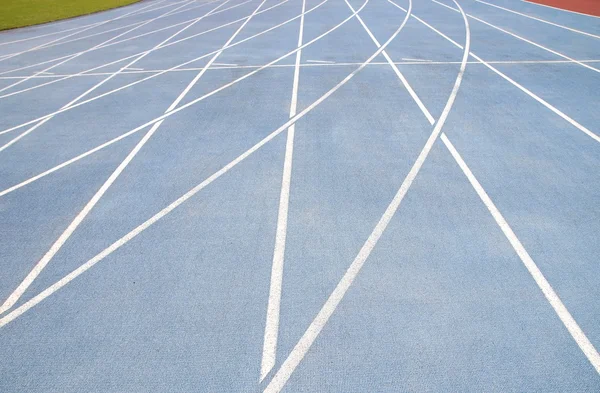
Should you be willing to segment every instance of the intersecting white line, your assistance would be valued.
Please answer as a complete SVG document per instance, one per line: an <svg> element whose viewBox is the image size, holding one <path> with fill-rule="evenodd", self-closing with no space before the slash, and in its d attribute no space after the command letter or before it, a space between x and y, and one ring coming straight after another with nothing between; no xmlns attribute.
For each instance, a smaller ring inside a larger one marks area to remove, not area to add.
<svg viewBox="0 0 600 393"><path fill-rule="evenodd" d="M78 53L48 67L38 72L33 76L38 75L44 72L46 72L56 67L64 64L72 60L77 58L82 55L95 50L102 46L113 41L154 21L161 18L168 16L172 12L178 9L185 7L193 2L195 0L191 0L183 4L173 10L168 11L160 15L134 27L111 38ZM0 92L2 92L13 87L25 82L32 77L28 77L3 88L0 89Z"/></svg>
<svg viewBox="0 0 600 393"><path fill-rule="evenodd" d="M512 36L527 43L560 57L572 61L577 64L591 70L600 74L600 70L587 64L578 61L557 51L551 49L514 33L492 24L479 18L469 14L467 16L477 21L495 29L504 33ZM445 7L456 12L459 12L456 9L439 1L435 0L430 0L435 3Z"/></svg>
<svg viewBox="0 0 600 393"><path fill-rule="evenodd" d="M78 72L75 74L66 75L60 78L2 95L0 95L0 99L20 94L66 80L73 77L89 75L89 72L113 65L121 62L141 55L145 55L155 50L162 49L199 36L234 24L238 22L243 21L245 17L238 19L189 36L163 45L158 48L150 49L96 66L89 69ZM161 31L170 29L181 25L185 25L198 19L199 18L194 18L181 22L138 35L119 40L94 48L94 50L105 48ZM246 0L242 2L218 11L211 14L211 16L220 13L239 7L253 0ZM261 13L287 2L288 0L283 1L260 12ZM222 0L215 0L202 5L215 3ZM30 78L39 78L39 75L35 74ZM189 9L200 8L194 7ZM173 14L167 15L172 16ZM17 69L11 71L16 71ZM20 69L29 67L29 66Z"/></svg>
<svg viewBox="0 0 600 393"><path fill-rule="evenodd" d="M600 375L600 355L577 323L536 264L528 253L525 248L479 182L445 133L442 133L440 138L459 166L482 201L487 208L520 259L560 319L584 354ZM460 47L460 45L453 41L431 26L413 14L413 17L455 45ZM387 0L403 11L404 9L396 4L391 0ZM464 18L464 12L461 11Z"/></svg>
<svg viewBox="0 0 600 393"><path fill-rule="evenodd" d="M273 256L265 326L261 368L259 381L262 382L275 365L280 315L280 310L287 227L292 168L295 128L295 123L288 127L281 188ZM289 118L296 116L301 56L301 49L296 54ZM301 17L300 22L297 47L301 48L303 40L304 17ZM306 0L302 0L302 14L306 10Z"/></svg>
<svg viewBox="0 0 600 393"><path fill-rule="evenodd" d="M600 39L600 36L579 30L569 27L548 21L534 16L523 13L494 4L485 1L479 0L474 0L480 3L506 11L515 14L534 20L547 24L567 30L573 32L588 36L595 38Z"/></svg>
<svg viewBox="0 0 600 393"><path fill-rule="evenodd" d="M451 93L437 122L427 141L394 197L355 258L325 303L266 388L263 393L277 393L281 391L293 373L313 344L342 300L390 222L424 163L440 133L458 93L466 67L470 44L470 33L468 19L464 15L465 33L465 49L463 54L461 66ZM409 0L409 6L401 28L410 17L412 10L412 0ZM378 52L382 51L394 37L393 35L384 45L379 47ZM453 0L459 8L457 1ZM347 2L348 7L353 7ZM367 26L363 25L367 31Z"/></svg>
<svg viewBox="0 0 600 393"><path fill-rule="evenodd" d="M55 111L10 128L0 131L0 135L10 132L63 112L79 107L88 103L107 96L127 88L157 77L161 75L210 56L218 52L220 50L215 50L170 68L136 81L127 84L109 91L80 102L69 107ZM260 32L229 45L226 49L236 46L276 29L301 17L301 14ZM323 0L305 13L309 13L321 6L329 0ZM281 5L290 0L284 0L264 10L269 10ZM198 34L203 34L221 28L223 25L203 32ZM164 46L175 43L176 41Z"/></svg>
<svg viewBox="0 0 600 393"><path fill-rule="evenodd" d="M600 16L592 15L566 9L555 7L548 5L538 3L525 0L521 0L524 2L535 5L554 9L559 11L571 13L594 18L600 18Z"/></svg>
<svg viewBox="0 0 600 393"><path fill-rule="evenodd" d="M141 149L154 134L158 129L165 119L163 119L153 124L151 128L125 158L80 212L55 242L50 249L36 265L19 285L11 294L0 308L0 314L4 313L14 305L57 253L95 206L109 188L125 169ZM167 109L165 113L168 113L176 108L186 95L204 74L206 70L235 38L239 33L259 10L267 0L263 0L254 11L245 21L233 34L216 54L212 57L203 70L199 72ZM226 4L229 0L227 0L219 6Z"/></svg>
<svg viewBox="0 0 600 393"><path fill-rule="evenodd" d="M37 295L0 318L0 328L11 322L88 270L96 264L140 234L217 179L243 161L316 107L328 98L357 74L371 61L379 54L378 50L373 56L315 101L274 131L209 177L143 223L115 242L91 259ZM160 121L171 115L180 111L218 92L243 79L255 74L259 69L248 74L184 105L141 126L142 128ZM273 62L277 62L289 56L319 40L337 29L351 19L367 5L370 0L365 0L359 9L336 25L320 35L305 43L300 47L282 56ZM314 6L313 10L319 6Z"/></svg>
<svg viewBox="0 0 600 393"><path fill-rule="evenodd" d="M197 18L187 25L156 45L148 51L137 57L126 65L118 70L112 73L107 77L90 88L59 109L65 109L74 105L86 96L119 74L122 70L131 66L162 46L192 26L206 17L211 15L224 5L228 3L231 0L226 0L202 16ZM9 141L0 147L0 152L1 152L38 128L54 117L52 116L43 120L39 123L33 126ZM184 4L176 9L186 6L188 4Z"/></svg>

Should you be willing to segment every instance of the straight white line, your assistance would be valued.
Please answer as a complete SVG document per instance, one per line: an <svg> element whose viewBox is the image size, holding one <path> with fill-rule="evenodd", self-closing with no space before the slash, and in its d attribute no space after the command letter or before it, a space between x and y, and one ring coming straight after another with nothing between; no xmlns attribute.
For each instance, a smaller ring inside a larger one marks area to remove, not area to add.
<svg viewBox="0 0 600 393"><path fill-rule="evenodd" d="M382 53L387 62L391 67L406 89L430 123L432 126L435 121L433 117L428 110L424 105L416 93L408 83L404 76L400 71L396 65L392 60L385 50L383 50ZM357 15L358 20L365 30L371 39L375 44L378 48L382 46L363 21L361 17ZM344 0L349 7L353 10L353 8L348 0Z"/></svg>
<svg viewBox="0 0 600 393"><path fill-rule="evenodd" d="M539 44L532 41L528 39L511 32L492 24L477 17L467 14L471 18L477 21L511 36L537 47L548 52L563 58L569 60L595 72L600 73L600 69L598 69L587 64L578 61L568 56ZM436 0L430 0L435 3L445 7L451 10L458 12L456 9L450 6Z"/></svg>
<svg viewBox="0 0 600 393"><path fill-rule="evenodd" d="M333 61L316 60L306 60L306 62L311 63L329 64L335 64L335 62Z"/></svg>
<svg viewBox="0 0 600 393"><path fill-rule="evenodd" d="M457 95L466 67L470 43L470 33L467 19L464 15L465 31L465 48L460 69L451 93L439 119L426 143L405 179L396 194L350 266L325 303L264 391L264 393L277 393L281 391L290 377L311 347L352 284L397 210L426 159L440 133ZM409 0L409 7L402 26L406 23L412 12L412 1ZM388 40L380 49L384 48L390 41Z"/></svg>
<svg viewBox="0 0 600 393"><path fill-rule="evenodd" d="M600 39L600 36L596 35L586 32L562 25L555 23L536 17L526 14L494 4L485 1L479 0L474 0L483 4L503 10L508 12L528 18L534 20L547 24L567 30L573 32L588 36L595 38Z"/></svg>
<svg viewBox="0 0 600 393"><path fill-rule="evenodd" d="M200 191L244 160L300 119L328 98L357 74L380 53L379 49L365 62L332 88L303 110L256 144L172 203L114 243L97 255L46 289L0 319L0 328L14 320L88 270L107 256L124 245ZM351 19L367 5L370 0L365 0L358 10L330 29L302 45L302 46L275 60L275 62L279 61L315 42L337 29ZM202 99L228 87L237 81L233 81L206 95L190 102L139 127L143 128L161 120L194 104ZM384 45L388 44L400 31L399 29ZM241 80L259 71L252 72L237 80ZM318 5L311 9L316 9Z"/></svg>
<svg viewBox="0 0 600 393"><path fill-rule="evenodd" d="M295 130L295 123L288 128L281 186L275 242L274 248L265 326L260 376L259 380L261 383L275 365L279 326L284 261L287 231L288 211L290 192ZM301 49L296 53L289 117L292 118L296 115L301 55ZM301 17L300 22L297 47L301 48L303 40L304 17ZM305 13L306 1L302 0L302 13Z"/></svg>
<svg viewBox="0 0 600 393"><path fill-rule="evenodd" d="M214 54L220 50L216 50L185 62L158 73L130 83L80 102L67 108L58 110L53 112L10 128L0 131L0 135L7 133L28 125L35 123L48 117L73 109L122 90L159 76L165 73L192 63ZM226 49L236 46L276 29L301 17L301 15L299 15L253 35L231 44ZM330 0L323 0L305 13L309 13L315 10ZM267 65L266 68L282 59L296 52L292 51ZM283 1L266 9L272 9L288 1L289 0L283 0ZM265 68L264 66L257 70L261 70Z"/></svg>
<svg viewBox="0 0 600 393"><path fill-rule="evenodd" d="M587 135L596 141L600 143L600 137L570 117L549 103L526 88L510 78L472 52L470 52L470 55L482 64L532 98L559 116L579 130ZM462 49L462 46L417 16L413 15L414 18L437 33L444 38L458 47ZM404 9L397 5L390 0L387 0L391 3L396 5L400 9Z"/></svg>
<svg viewBox="0 0 600 393"><path fill-rule="evenodd" d="M427 62L432 62L432 60L423 59L407 58L402 58L402 60L408 61ZM458 63L460 63L459 61Z"/></svg>
<svg viewBox="0 0 600 393"><path fill-rule="evenodd" d="M484 189L476 178L459 153L446 135L442 133L440 138L455 160L486 207L487 207L494 219L536 283L579 347L595 369L600 375L600 355L581 329L566 307L562 302L522 244ZM441 33L425 22L413 15L412 16L436 32L441 35Z"/></svg>
<svg viewBox="0 0 600 393"><path fill-rule="evenodd" d="M142 148L158 129L164 121L164 118L154 124L123 161L119 165L62 234L43 257L35 266L17 288L11 294L0 308L0 314L4 313L14 305L47 265L51 260L95 206L105 193ZM255 10L227 41L219 52L212 57L203 70L199 72L168 108L165 113L173 111L197 82L198 82L205 72L222 52L233 40L259 10L267 0L263 0ZM221 6L228 2L227 0L219 6Z"/></svg>
<svg viewBox="0 0 600 393"><path fill-rule="evenodd" d="M143 68L127 67L123 69L126 70L137 71L141 71L145 70ZM111 74L112 76L112 73Z"/></svg>
<svg viewBox="0 0 600 393"><path fill-rule="evenodd" d="M577 323L536 264L530 256L509 225L462 158L458 152L446 136L442 134L441 139L454 158L482 201L485 205L511 245L556 313L579 347L595 369L600 375L600 355L581 329Z"/></svg>
<svg viewBox="0 0 600 393"><path fill-rule="evenodd" d="M486 62L490 64L522 65L533 64L574 64L574 62L567 60L519 60L515 61L511 60L494 60ZM160 69L151 69L147 70L141 69L137 71L133 68L121 71L122 74L135 74L167 72L188 72L200 70L203 67L190 67L170 70ZM73 77L102 76L110 75L114 72L87 72L84 74L63 74L41 75L36 76L35 79L47 79L60 78L69 76ZM397 65L447 65L460 64L460 61L393 61ZM314 64L307 61L307 63L300 64L300 67L337 66L355 66L361 64L354 62L347 62L318 63ZM252 69L261 67L261 65L221 65L224 63L214 63L210 70L227 69ZM272 68L291 68L296 66L293 64L276 64L269 67ZM388 66L389 62L372 62L368 66ZM0 77L0 80L22 79L28 76L13 76L11 77ZM586 63L600 63L600 60L577 60ZM483 64L478 61L468 61L467 64L472 65Z"/></svg>
<svg viewBox="0 0 600 393"><path fill-rule="evenodd" d="M180 42L191 39L204 34L217 30L244 20L244 17L237 20L223 24L218 26L169 43L155 49L151 49L121 58L86 70L57 79L37 85L8 93L0 96L0 98L4 98L12 96L36 89L78 76L87 75L91 71L97 70L139 56L144 56L155 50L162 49ZM95 48L100 49L115 45L160 31L168 29L199 20L197 18L193 18L182 23L178 23L135 36L120 40ZM241 3L234 5L210 14L214 15L243 5L253 0L246 0ZM262 13L276 7L288 1L284 0L283 1L260 12ZM212 4L221 0L216 0L204 4ZM32 75L31 78L40 77L37 75ZM207 56L216 52L215 51L205 55ZM17 69L11 71L16 71Z"/></svg>
<svg viewBox="0 0 600 393"><path fill-rule="evenodd" d="M561 11L580 15L595 18L600 18L600 16L590 15L592 14L587 14L575 11L564 9L547 5L529 1L525 0L521 0L524 2L535 5L550 8Z"/></svg>
<svg viewBox="0 0 600 393"><path fill-rule="evenodd" d="M237 64L227 63L218 63L216 62L212 64L215 66L220 66L231 67L235 67L239 66Z"/></svg>
<svg viewBox="0 0 600 393"><path fill-rule="evenodd" d="M78 53L59 62L54 64L33 75L38 75L43 72L46 72L56 67L64 64L84 54L95 50L99 48L100 46L105 45L135 30L156 20L168 16L172 12L176 10L184 7L190 4L194 0L187 2L172 10L166 12L156 17L146 21L144 23L140 24L105 41L92 47ZM0 89L0 92L2 92L13 87L25 82L32 78L26 78L10 85Z"/></svg>
<svg viewBox="0 0 600 393"><path fill-rule="evenodd" d="M105 21L96 22L91 24L80 26L75 27L64 30L48 33L36 36L12 41L4 42L0 43L0 46L12 44L41 38L52 35L60 34L75 30L87 30L88 27L95 27L105 23ZM166 0L162 0L155 2L133 12L128 14L130 15L133 13L141 11L148 8L148 7L156 5L165 1Z"/></svg>

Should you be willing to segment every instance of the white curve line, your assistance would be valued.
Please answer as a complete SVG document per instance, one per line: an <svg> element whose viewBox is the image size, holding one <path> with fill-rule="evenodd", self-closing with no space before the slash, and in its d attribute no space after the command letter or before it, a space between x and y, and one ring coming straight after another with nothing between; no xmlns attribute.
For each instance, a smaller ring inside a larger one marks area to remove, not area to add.
<svg viewBox="0 0 600 393"><path fill-rule="evenodd" d="M465 48L459 72L452 90L441 115L427 141L403 182L389 205L350 266L325 303L266 388L263 393L277 393L281 391L290 377L311 347L333 314L357 276L399 207L403 199L420 170L439 135L457 96L466 67L470 43L470 33L468 19L464 15L465 31ZM403 25L409 18L412 12L412 0L409 0L409 7ZM379 50L381 51L394 37L393 35ZM460 4L453 0L459 8Z"/></svg>
<svg viewBox="0 0 600 393"><path fill-rule="evenodd" d="M295 123L287 129L287 135L279 204L274 247L265 325L259 382L262 382L275 365L279 326L284 261L287 231L288 212L290 192L295 131ZM290 119L296 116L301 56L302 51L300 50L296 53L289 115ZM301 47L303 40L304 16L300 20L297 47ZM305 12L306 0L302 0L302 12Z"/></svg>
<svg viewBox="0 0 600 393"><path fill-rule="evenodd" d="M329 97L350 80L370 62L378 55L376 51L374 55L332 88L303 110L242 154L176 200L130 232L112 244L100 253L37 295L0 318L0 328L9 323L51 295L88 270L96 264L144 231L207 186L247 158L267 143L287 129ZM310 45L338 28L351 19L367 5L370 0L365 0L357 12L352 14L332 28L292 51L274 61L278 61L289 56ZM203 98L200 97L146 124L142 127L159 122L170 115L191 106ZM234 83L234 81L214 91L219 91ZM246 77L258 71L254 71L241 78ZM208 93L204 98L215 93Z"/></svg>
<svg viewBox="0 0 600 393"><path fill-rule="evenodd" d="M74 42L109 33L115 31L122 30L145 22L147 20L141 20L143 21L136 22L126 25L83 36L64 41L53 43L47 43L39 49L45 49ZM188 12L200 8L218 1L220 0L214 0L188 8L185 10L179 10L168 15L171 16L184 12ZM138 36L122 40L112 44L111 45L154 33L160 31L168 29L169 27L164 27ZM71 55L67 55L58 58L52 59L46 62L56 61ZM184 21L170 27L175 27L179 24L184 24L192 20ZM15 52L3 56L11 55L17 53L25 53L23 52ZM40 65L40 63L35 64L30 66Z"/></svg>
<svg viewBox="0 0 600 393"><path fill-rule="evenodd" d="M164 119L153 125L150 129L136 145L119 165L68 226L54 243L44 256L38 262L25 278L0 307L0 314L4 313L12 307L20 298L71 236L111 186L143 147L159 128L164 121ZM167 109L165 113L169 112L176 108L183 99L200 79L204 75L206 71L222 52L222 50L211 58L203 70L199 72ZM224 47L231 43L267 0L263 0L254 11L236 31L232 35L223 46ZM220 5L226 4L229 0L227 0Z"/></svg>
<svg viewBox="0 0 600 393"><path fill-rule="evenodd" d="M58 165L28 179L10 187L0 192L0 197L23 187L86 157L136 133L147 127L172 115L223 90L230 87L264 69L268 68L277 62L297 52L297 49L271 62L266 64L247 74L212 91L174 110L135 128L110 140ZM312 40L308 43L303 45L301 49L317 41L341 26L346 21L344 21ZM311 12L327 2L329 0L324 0L304 13L305 15Z"/></svg>
<svg viewBox="0 0 600 393"><path fill-rule="evenodd" d="M0 131L0 135L8 133L20 128L37 122L44 119L69 110L73 109L109 95L159 76L163 74L200 60L216 53L218 50L213 51L170 68L136 81L130 83L86 100L64 109L55 111L45 115L10 128ZM301 17L301 14L279 24L236 42L229 45L226 49L236 46L276 29ZM329 0L323 0L305 13L309 13L321 6ZM281 5L290 0L284 0L279 3L266 9L267 10ZM287 54L286 57L296 52L295 51Z"/></svg>
<svg viewBox="0 0 600 393"><path fill-rule="evenodd" d="M523 13L484 1L480 0L474 0L480 3L493 7L518 15L550 25L564 29L573 32L595 38L600 40L600 36L579 30L566 26L551 22L534 16Z"/></svg>
<svg viewBox="0 0 600 393"><path fill-rule="evenodd" d="M573 338L588 360L600 375L600 355L584 333L554 290L541 271L535 263L508 223L474 175L468 166L445 133L442 133L440 138L462 171L469 181L471 185L484 204L522 262L550 304L561 321ZM445 38L440 32L414 15L412 16L420 22ZM388 1L395 5L391 0Z"/></svg>
<svg viewBox="0 0 600 393"><path fill-rule="evenodd" d="M522 0L522 2L539 6L545 7L564 12L576 14L588 17L595 18L600 18L600 16L593 15L575 11L570 10L551 6L525 0Z"/></svg>
<svg viewBox="0 0 600 393"><path fill-rule="evenodd" d="M86 96L116 76L120 74L122 70L132 65L141 60L146 56L183 32L204 18L212 14L221 7L229 2L231 0L226 0L202 16L197 18L191 23L187 25L156 45L150 50L139 56L129 63L108 76L69 102L60 108L65 109L74 105ZM16 137L5 143L4 145L0 146L0 152L1 152L31 133L49 120L53 118L53 115L43 120L39 123L31 127ZM2 309L0 306L0 314ZM186 6L187 4L182 5Z"/></svg>
<svg viewBox="0 0 600 393"><path fill-rule="evenodd" d="M53 80L9 93L0 96L0 99L20 94L78 76L86 76L91 72L141 55L145 55L153 51L165 48L170 46L196 37L234 24L243 20L245 16L234 21L226 23L181 39L172 42L155 49L151 49L131 55L82 71ZM185 21L176 23L171 25L138 35L115 41L98 47L93 50L105 48L152 34L161 31L170 29L178 26L187 24L198 19L197 17ZM247 0L211 14L212 16L246 4L254 0ZM261 13L287 2L288 0L283 1L260 12ZM24 78L39 78L39 75L35 74ZM208 3L202 5L213 4L222 0L215 0ZM65 56L58 59L66 58L70 56ZM21 67L27 68L32 66ZM55 58L49 62L56 60ZM173 14L167 15L172 16Z"/></svg>
<svg viewBox="0 0 600 393"><path fill-rule="evenodd" d="M504 33L514 37L522 41L546 51L555 55L571 61L579 65L598 73L600 73L600 69L598 69L587 64L578 61L557 51L544 46L514 33L492 24L484 20L469 14L467 14L468 17L486 25ZM459 11L454 8L436 0L430 0L437 4L447 8L453 11L457 12Z"/></svg>
<svg viewBox="0 0 600 393"><path fill-rule="evenodd" d="M32 78L32 77L48 71L58 66L65 64L70 61L77 58L82 55L93 51L97 49L101 46L111 42L137 29L155 21L156 20L167 16L175 10L185 7L195 0L191 0L183 4L173 10L168 11L152 19L148 20L143 23L129 29L128 30L106 40L100 44L95 45L74 55L69 57L42 70L29 77L16 82L10 85L0 89L0 92L6 91L6 90L25 82Z"/></svg>
<svg viewBox="0 0 600 393"><path fill-rule="evenodd" d="M102 21L98 22L95 22L91 24L80 26L75 27L64 30L49 33L17 40L5 42L0 42L0 46L12 44L42 38L47 36L65 33L70 31L77 30L85 29L91 26L95 26L105 23ZM160 0L135 11L135 12L139 12L151 6L156 5L165 1L166 0ZM49 22L55 24L56 26L56 22ZM69 20L61 21L62 22L66 22ZM157 9L153 9L152 12Z"/></svg>

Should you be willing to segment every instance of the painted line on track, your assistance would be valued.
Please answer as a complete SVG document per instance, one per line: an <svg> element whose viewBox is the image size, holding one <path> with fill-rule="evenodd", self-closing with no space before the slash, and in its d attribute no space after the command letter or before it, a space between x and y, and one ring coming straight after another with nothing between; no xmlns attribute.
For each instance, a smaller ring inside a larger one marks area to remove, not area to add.
<svg viewBox="0 0 600 393"><path fill-rule="evenodd" d="M290 194L293 155L295 131L295 122L287 129L287 135L279 203L274 250L273 254L271 274L263 343L263 347L259 382L262 382L275 365L279 326L284 262L287 232L288 211ZM296 52L289 117L293 118L297 112L297 104L301 56L301 49ZM303 42L304 16L300 20L297 48L301 48ZM306 0L302 0L302 14L306 8Z"/></svg>

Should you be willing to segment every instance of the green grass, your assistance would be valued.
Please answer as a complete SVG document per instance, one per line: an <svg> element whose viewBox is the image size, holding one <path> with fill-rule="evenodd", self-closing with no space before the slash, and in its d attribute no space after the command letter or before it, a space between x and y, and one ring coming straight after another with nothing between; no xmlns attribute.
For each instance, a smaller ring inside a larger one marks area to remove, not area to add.
<svg viewBox="0 0 600 393"><path fill-rule="evenodd" d="M140 0L0 0L0 30L8 29L32 25L59 20L92 13L131 4Z"/></svg>

